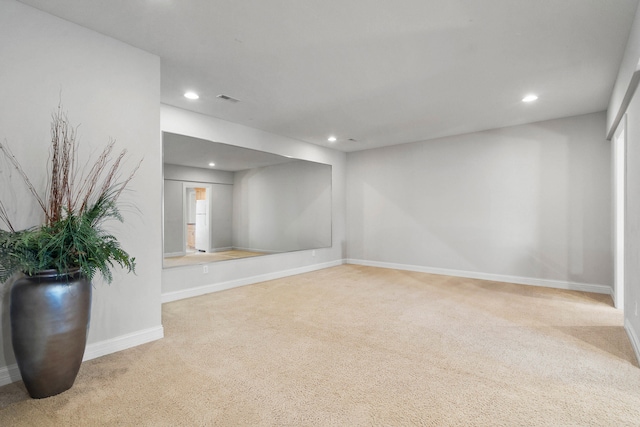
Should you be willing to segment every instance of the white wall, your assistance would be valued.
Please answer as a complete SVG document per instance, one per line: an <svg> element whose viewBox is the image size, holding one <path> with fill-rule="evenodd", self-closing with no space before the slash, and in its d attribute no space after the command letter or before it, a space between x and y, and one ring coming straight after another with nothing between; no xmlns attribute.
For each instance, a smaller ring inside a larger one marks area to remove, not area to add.
<svg viewBox="0 0 640 427"><path fill-rule="evenodd" d="M636 94L627 111L627 160L626 179L627 191L626 195L625 256L624 312L625 326L632 340L639 362L640 357L640 265L638 261L640 257L640 120L640 97Z"/></svg>
<svg viewBox="0 0 640 427"><path fill-rule="evenodd" d="M633 345L638 359L640 362L640 312L638 306L640 302L640 266L638 262L640 255L640 96L636 90L626 112L627 116L626 143L626 179L627 191L626 195L625 254L624 314L625 322L625 327ZM608 117L615 117L619 112L621 100L627 90L632 75L640 59L640 8L636 14L621 66L609 106Z"/></svg>
<svg viewBox="0 0 640 427"><path fill-rule="evenodd" d="M44 182L49 143L50 118L61 99L72 123L80 126L78 130L82 158L101 149L111 137L117 140L116 149L128 148L132 165L143 156L144 161L128 192L120 199L137 207L124 210L125 224L114 224L111 230L121 241L123 248L137 259L137 274L126 274L117 269L111 286L95 281L90 329L86 357L93 357L162 337L160 292L161 270L161 157L159 123L160 58L16 2L4 0L0 2L0 138L6 140L37 185ZM8 311L8 297L6 291L0 309L0 384L19 379L10 342ZM37 218L27 214L31 201L27 194L17 192L18 204L12 205L21 216L20 226L35 225Z"/></svg>
<svg viewBox="0 0 640 427"><path fill-rule="evenodd" d="M605 113L587 115L481 132L429 141L351 153L347 157L347 239L348 257L351 261L517 282L576 288L607 292L612 284L610 212L610 160L609 143L604 139Z"/></svg>
<svg viewBox="0 0 640 427"><path fill-rule="evenodd" d="M210 250L227 249L232 246L232 203L233 173L231 172L181 166L179 165L165 164L163 168L164 172L164 201L163 205L164 211L164 254L172 256L183 253L185 237L184 222L185 224L183 201L184 183L204 183L211 184L209 201L210 223Z"/></svg>
<svg viewBox="0 0 640 427"><path fill-rule="evenodd" d="M173 256L184 253L185 232L184 231L184 218L183 195L184 190L182 181L170 180L165 179L163 193L163 234L163 248L165 255Z"/></svg>
<svg viewBox="0 0 640 427"><path fill-rule="evenodd" d="M209 219L209 246L208 251L227 250L232 247L232 232L233 186L228 184L209 183L200 180L198 185L206 185L208 189L209 210L210 214ZM165 256L185 255L185 226L186 220L184 216L184 195L185 191L184 184L196 185L189 181L164 180L164 252Z"/></svg>
<svg viewBox="0 0 640 427"><path fill-rule="evenodd" d="M233 218L233 186L224 184L211 184L211 188L209 213L211 213L210 218L210 251L227 250L233 246L232 236Z"/></svg>
<svg viewBox="0 0 640 427"><path fill-rule="evenodd" d="M170 164L164 164L163 169L164 179L185 181L194 182L201 182L227 184L232 185L233 183L233 172L215 170L211 169L196 168Z"/></svg>
<svg viewBox="0 0 640 427"><path fill-rule="evenodd" d="M234 173L233 200L233 248L263 252L282 252L331 246L331 166L303 161L294 161Z"/></svg>
<svg viewBox="0 0 640 427"><path fill-rule="evenodd" d="M161 125L163 131L219 142L332 165L332 246L328 248L293 252L214 263L210 265L206 274L201 265L167 269L162 271L162 284L163 300L167 301L201 294L230 287L315 269L342 263L344 257L345 233L345 195L344 191L346 158L345 153L310 144L207 116L165 105L161 105Z"/></svg>

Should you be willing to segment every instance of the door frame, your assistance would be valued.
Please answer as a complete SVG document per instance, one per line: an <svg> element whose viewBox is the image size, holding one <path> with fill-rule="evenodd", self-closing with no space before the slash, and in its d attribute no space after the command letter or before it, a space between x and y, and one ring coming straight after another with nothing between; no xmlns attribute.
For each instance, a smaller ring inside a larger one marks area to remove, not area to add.
<svg viewBox="0 0 640 427"><path fill-rule="evenodd" d="M210 183L196 182L183 182L182 197L183 216L183 220L182 245L183 253L186 254L187 252L187 204L188 202L186 194L187 194L187 189L192 188L205 188L205 199L209 207L208 212L209 212L207 220L209 227L209 232L211 235L211 200L212 186ZM209 247L207 251L209 251Z"/></svg>
<svg viewBox="0 0 640 427"><path fill-rule="evenodd" d="M612 159L613 213L613 259L614 281L613 294L614 306L618 309L624 310L625 266L625 241L626 219L626 199L627 185L626 181L627 133L626 127L627 119L626 113L620 121L612 139Z"/></svg>

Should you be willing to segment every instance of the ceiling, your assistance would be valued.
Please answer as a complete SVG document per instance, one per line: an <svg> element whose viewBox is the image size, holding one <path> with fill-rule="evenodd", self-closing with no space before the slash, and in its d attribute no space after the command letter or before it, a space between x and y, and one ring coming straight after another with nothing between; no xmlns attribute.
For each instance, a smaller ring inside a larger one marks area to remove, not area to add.
<svg viewBox="0 0 640 427"><path fill-rule="evenodd" d="M637 5L637 0L260 0L22 0L22 2L161 56L161 102L296 139L345 151L353 151L606 110ZM531 104L520 101L527 93L536 93L540 98ZM198 92L201 98L192 102L182 95L189 90ZM221 93L241 101L234 103L217 98ZM329 135L337 136L337 142L327 142Z"/></svg>
<svg viewBox="0 0 640 427"><path fill-rule="evenodd" d="M163 132L163 155L164 163L199 168L205 168L233 172L285 163L298 160L274 154L260 151L206 140L167 132ZM211 161L215 166L208 166Z"/></svg>

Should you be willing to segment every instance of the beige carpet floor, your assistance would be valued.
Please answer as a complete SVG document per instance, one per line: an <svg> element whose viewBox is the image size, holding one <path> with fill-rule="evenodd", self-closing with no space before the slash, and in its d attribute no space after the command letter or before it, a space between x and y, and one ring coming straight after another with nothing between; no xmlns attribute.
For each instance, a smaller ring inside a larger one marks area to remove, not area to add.
<svg viewBox="0 0 640 427"><path fill-rule="evenodd" d="M0 388L0 426L491 426L640 426L640 370L622 326L622 314L613 308L608 296L368 267L346 265L166 304L163 308L164 339L84 363L73 389L42 401L28 398L21 382Z"/></svg>
<svg viewBox="0 0 640 427"><path fill-rule="evenodd" d="M261 252L238 250L228 250L230 251L211 252L207 253L199 252L194 252L183 256L173 257L165 257L163 266L167 268L208 263L213 262L266 255L266 253Z"/></svg>

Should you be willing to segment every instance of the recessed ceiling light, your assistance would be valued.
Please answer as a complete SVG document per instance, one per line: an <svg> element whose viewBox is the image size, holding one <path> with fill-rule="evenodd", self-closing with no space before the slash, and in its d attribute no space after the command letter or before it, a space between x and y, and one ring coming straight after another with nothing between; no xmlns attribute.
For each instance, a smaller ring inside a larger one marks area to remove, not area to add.
<svg viewBox="0 0 640 427"><path fill-rule="evenodd" d="M522 99L522 102L527 102L525 103L532 102L538 99L538 96L534 94L530 94L526 96Z"/></svg>
<svg viewBox="0 0 640 427"><path fill-rule="evenodd" d="M334 136L330 136L328 139L329 142L333 142L337 141L337 138Z"/></svg>
<svg viewBox="0 0 640 427"><path fill-rule="evenodd" d="M183 96L189 99L194 100L199 99L199 95L197 93L193 92L186 92Z"/></svg>
<svg viewBox="0 0 640 427"><path fill-rule="evenodd" d="M214 162L210 162L208 165L211 167L215 166L215 163Z"/></svg>

